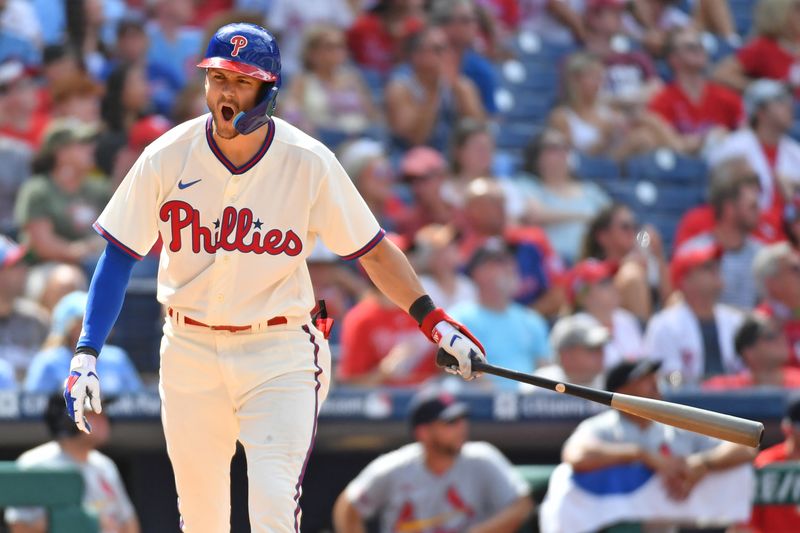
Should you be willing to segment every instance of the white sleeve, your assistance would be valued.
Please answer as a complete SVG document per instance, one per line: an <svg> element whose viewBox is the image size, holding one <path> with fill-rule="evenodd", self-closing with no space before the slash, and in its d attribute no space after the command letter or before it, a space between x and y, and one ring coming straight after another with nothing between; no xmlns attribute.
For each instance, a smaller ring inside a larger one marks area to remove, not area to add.
<svg viewBox="0 0 800 533"><path fill-rule="evenodd" d="M93 228L106 239L137 259L144 257L150 250L158 238L158 208L161 189L159 176L155 168L150 154L145 150L128 173L95 223Z"/></svg>
<svg viewBox="0 0 800 533"><path fill-rule="evenodd" d="M662 361L662 366L659 373L666 374L683 370L679 347L664 317L657 315L651 318L646 330L644 342L645 347L644 352L648 357L655 360Z"/></svg>
<svg viewBox="0 0 800 533"><path fill-rule="evenodd" d="M348 485L345 490L347 500L356 508L363 519L369 519L384 508L391 496L391 479L393 472L389 458L385 455L375 459L354 479Z"/></svg>
<svg viewBox="0 0 800 533"><path fill-rule="evenodd" d="M332 155L328 160L328 171L320 187L311 209L310 224L309 228L311 232L319 235L326 247L346 260L356 259L370 250L382 239L385 233L339 162Z"/></svg>

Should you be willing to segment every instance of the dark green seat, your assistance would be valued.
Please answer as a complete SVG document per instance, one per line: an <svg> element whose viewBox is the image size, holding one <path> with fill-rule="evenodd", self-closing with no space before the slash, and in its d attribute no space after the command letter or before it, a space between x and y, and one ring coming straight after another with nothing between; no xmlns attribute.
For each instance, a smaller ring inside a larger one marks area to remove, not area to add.
<svg viewBox="0 0 800 533"><path fill-rule="evenodd" d="M22 469L14 462L0 462L0 507L21 506L47 507L49 519L49 532L54 533L95 533L99 531L98 520L82 507L82 498L84 490L83 478L79 471L68 469L34 468Z"/></svg>

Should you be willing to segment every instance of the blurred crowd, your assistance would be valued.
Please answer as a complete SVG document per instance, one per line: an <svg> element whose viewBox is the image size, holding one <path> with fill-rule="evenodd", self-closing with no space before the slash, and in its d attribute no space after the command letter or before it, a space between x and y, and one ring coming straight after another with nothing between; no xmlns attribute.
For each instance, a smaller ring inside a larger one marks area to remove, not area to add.
<svg viewBox="0 0 800 533"><path fill-rule="evenodd" d="M477 334L495 364L585 384L601 385L604 369L646 357L661 362L660 375L669 386L715 389L800 386L800 195L800 144L794 140L800 42L800 11L793 1L545 0L88 0L55 3L42 0L0 0L0 386L47 392L58 385L79 331L87 283L104 242L91 228L96 216L145 146L175 124L206 112L201 71L195 66L212 31L230 21L253 21L276 33L282 53L282 85L276 113L317 137L333 150L390 237L407 253L433 300ZM316 294L337 321L332 337L338 386L407 386L444 378L434 365L432 349L409 316L382 297L358 268L319 246L308 259ZM142 387L153 382L152 354L141 354L114 334L100 359L106 387ZM152 288L159 243L134 271L135 279ZM464 387L482 389L517 389L511 381L483 379Z"/></svg>

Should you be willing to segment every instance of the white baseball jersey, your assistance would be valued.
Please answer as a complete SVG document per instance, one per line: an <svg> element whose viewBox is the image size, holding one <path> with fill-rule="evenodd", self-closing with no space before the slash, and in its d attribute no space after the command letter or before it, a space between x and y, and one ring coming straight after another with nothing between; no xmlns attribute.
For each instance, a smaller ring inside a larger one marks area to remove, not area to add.
<svg viewBox="0 0 800 533"><path fill-rule="evenodd" d="M318 236L329 249L346 259L356 258L373 248L385 234L332 152L319 142L279 118L272 118L263 146L251 160L239 167L228 161L214 141L210 114L179 124L148 147L133 166L94 226L99 233L138 259L147 254L161 234L163 241L158 279L158 300L193 319L216 325L246 325L276 316L306 317L314 305L313 291L305 262Z"/></svg>

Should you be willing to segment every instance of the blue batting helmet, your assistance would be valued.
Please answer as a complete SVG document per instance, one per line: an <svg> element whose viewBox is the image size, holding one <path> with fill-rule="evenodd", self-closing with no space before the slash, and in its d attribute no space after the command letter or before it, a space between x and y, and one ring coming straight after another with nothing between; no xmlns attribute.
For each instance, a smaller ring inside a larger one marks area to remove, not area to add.
<svg viewBox="0 0 800 533"><path fill-rule="evenodd" d="M234 119L234 126L241 134L247 134L268 123L275 108L278 90L280 86L280 53L275 39L271 33L258 25L246 23L233 23L221 27L211 38L204 58L197 66L203 68L218 68L243 74L265 82L265 89L254 108L246 112L240 112Z"/></svg>

